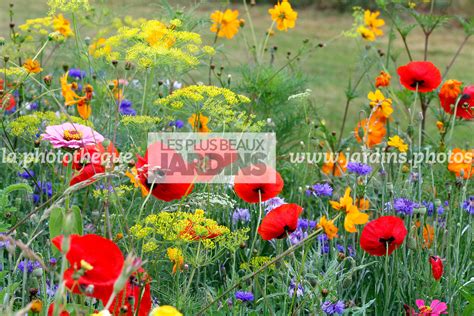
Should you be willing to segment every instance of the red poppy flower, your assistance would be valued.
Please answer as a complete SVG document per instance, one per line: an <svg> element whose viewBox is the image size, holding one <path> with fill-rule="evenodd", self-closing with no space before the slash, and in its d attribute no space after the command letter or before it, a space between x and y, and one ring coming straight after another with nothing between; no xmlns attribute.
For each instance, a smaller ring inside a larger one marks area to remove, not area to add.
<svg viewBox="0 0 474 316"><path fill-rule="evenodd" d="M210 138L201 140L194 148L195 160L190 164L193 166L195 173L196 181L203 182L208 182L215 176L219 174L228 166L235 162L239 157L237 151L227 139L221 138Z"/></svg>
<svg viewBox="0 0 474 316"><path fill-rule="evenodd" d="M66 256L70 266L64 273L64 278L67 287L75 293L83 294L88 286L93 286L93 292L87 295L97 298L109 298L113 291L113 287L114 283L121 273L124 262L123 254L117 245L111 241L98 235L90 234L85 236L74 235L70 235L70 246ZM63 236L58 236L52 239L52 243L61 251Z"/></svg>
<svg viewBox="0 0 474 316"><path fill-rule="evenodd" d="M418 91L423 93L432 91L436 89L440 84L442 79L441 74L437 67L433 63L426 61L414 61L398 68L397 72L400 78L400 83L405 87L410 90L414 91L418 90Z"/></svg>
<svg viewBox="0 0 474 316"><path fill-rule="evenodd" d="M278 172L272 168L262 163L260 163L241 169L239 172L234 181L234 189L237 195L243 200L249 203L257 203L260 201L265 201L278 195L282 191L284 184L283 180Z"/></svg>
<svg viewBox="0 0 474 316"><path fill-rule="evenodd" d="M55 307L54 303L53 303L49 306L47 314L48 316L52 316L54 315ZM61 316L70 316L70 313L62 308L61 308L58 315Z"/></svg>
<svg viewBox="0 0 474 316"><path fill-rule="evenodd" d="M442 259L438 256L430 256L429 261L431 265L432 270L432 274L435 280L438 281L442 277L443 271L443 264Z"/></svg>
<svg viewBox="0 0 474 316"><path fill-rule="evenodd" d="M263 240L270 240L276 238L280 239L285 237L295 231L297 227L298 222L298 218L303 211L302 207L296 204L284 204L275 208L268 213L263 219L261 224L258 229L258 232Z"/></svg>
<svg viewBox="0 0 474 316"><path fill-rule="evenodd" d="M456 116L468 120L474 119L474 85L466 86L463 90L457 106L456 112ZM456 96L444 97L440 93L440 102L444 110L449 114L453 114L454 106L459 95Z"/></svg>
<svg viewBox="0 0 474 316"><path fill-rule="evenodd" d="M168 148L160 142L156 142L148 147L144 157L138 156L136 166L138 173L138 177L140 181L151 193L155 197L160 200L169 201L180 199L192 192L194 185L186 176L180 176L185 174L191 170L191 178L193 173L188 164L185 163L181 156L175 151ZM149 175L153 175L153 179L149 179Z"/></svg>
<svg viewBox="0 0 474 316"><path fill-rule="evenodd" d="M151 309L150 279L147 273L141 268L130 277L125 288L116 296L109 309L113 316L148 316ZM101 300L105 306L108 301L108 297ZM132 309L130 298L133 297L134 305ZM138 307L138 313L134 312Z"/></svg>
<svg viewBox="0 0 474 316"><path fill-rule="evenodd" d="M118 152L112 143L110 142L106 149L101 142L100 144L88 145L75 152L73 156L72 169L80 172L72 178L69 185L73 185L90 179L97 174L104 173L107 166L109 167L113 166L115 160L118 156ZM63 161L63 165L67 165L68 163L67 155Z"/></svg>
<svg viewBox="0 0 474 316"><path fill-rule="evenodd" d="M0 96L0 109L2 109L5 105L5 110L8 111L12 110L15 107L16 103L14 96L10 94L5 95L4 97Z"/></svg>
<svg viewBox="0 0 474 316"><path fill-rule="evenodd" d="M383 216L375 220L371 221L364 227L360 237L360 242L361 248L371 255L378 256L389 255L403 243L404 239L407 234L407 230L402 219L395 216Z"/></svg>

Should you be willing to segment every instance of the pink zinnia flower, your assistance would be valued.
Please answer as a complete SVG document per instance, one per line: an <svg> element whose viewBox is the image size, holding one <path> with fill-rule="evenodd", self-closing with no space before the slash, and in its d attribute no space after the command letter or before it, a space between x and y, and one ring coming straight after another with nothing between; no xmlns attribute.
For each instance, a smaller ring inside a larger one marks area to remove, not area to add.
<svg viewBox="0 0 474 316"><path fill-rule="evenodd" d="M46 127L46 133L41 135L43 140L47 140L56 148L64 147L71 148L78 148L83 147L87 145L99 143L103 141L104 137L100 134L96 132L90 127L79 124L74 123L65 123L60 125L55 125Z"/></svg>
<svg viewBox="0 0 474 316"><path fill-rule="evenodd" d="M416 299L416 304L419 310L419 313L415 315L430 315L434 316L442 314L447 314L447 304L438 300L434 300L432 301L430 306L426 306L424 300L418 299L417 301Z"/></svg>

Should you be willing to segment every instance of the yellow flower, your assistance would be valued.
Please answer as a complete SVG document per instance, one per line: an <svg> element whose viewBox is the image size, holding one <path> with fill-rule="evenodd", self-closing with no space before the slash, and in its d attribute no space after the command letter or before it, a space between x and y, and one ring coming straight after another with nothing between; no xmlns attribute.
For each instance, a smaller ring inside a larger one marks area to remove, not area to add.
<svg viewBox="0 0 474 316"><path fill-rule="evenodd" d="M61 14L60 14L53 18L53 25L54 29L60 33L65 37L73 36L74 34L71 29L69 20L65 19L63 15Z"/></svg>
<svg viewBox="0 0 474 316"><path fill-rule="evenodd" d="M238 18L239 13L238 10L232 10L228 9L224 12L216 10L211 14L211 18L214 22L210 28L211 32L216 33L220 37L225 37L228 39L232 38L237 34L241 24L241 22Z"/></svg>
<svg viewBox="0 0 474 316"><path fill-rule="evenodd" d="M184 258L180 249L176 248L169 248L167 249L167 253L169 260L173 263L174 263L172 270L172 272L173 274L177 272L178 267L181 271L184 264Z"/></svg>
<svg viewBox="0 0 474 316"><path fill-rule="evenodd" d="M295 28L295 23L297 19L297 12L292 9L291 4L287 0L283 0L280 4L280 2L275 5L274 8L267 10L271 16L272 20L276 22L277 26L277 29L281 31L285 30L286 32L290 28Z"/></svg>
<svg viewBox="0 0 474 316"><path fill-rule="evenodd" d="M392 147L396 148L401 152L406 152L408 149L408 145L397 135L394 136L389 138L389 140L387 144Z"/></svg>
<svg viewBox="0 0 474 316"><path fill-rule="evenodd" d="M205 133L210 132L210 130L207 125L209 121L209 118L201 114L195 115L197 114L193 114L188 120L188 121L191 125L193 127L193 131L195 131Z"/></svg>
<svg viewBox="0 0 474 316"><path fill-rule="evenodd" d="M137 188L139 187L141 190L142 196L147 196L149 192L147 188L141 182L138 177L138 171L136 167L132 167L129 172L128 170L125 174L130 180L133 185Z"/></svg>
<svg viewBox="0 0 474 316"><path fill-rule="evenodd" d="M36 299L31 302L31 306L30 311L34 313L39 313L41 312L43 308L43 304L41 300L37 299Z"/></svg>
<svg viewBox="0 0 474 316"><path fill-rule="evenodd" d="M319 227L317 228L323 228L324 231L327 236L330 240L337 236L338 228L334 225L334 221L332 220L327 220L325 216L322 216L317 226Z"/></svg>
<svg viewBox="0 0 474 316"><path fill-rule="evenodd" d="M355 225L361 225L367 223L369 217L367 214L360 212L356 205L353 204L353 200L350 194L352 190L348 187L345 192L344 196L340 198L339 202L337 201L330 201L331 206L335 209L345 211L346 214L344 222L344 227L346 231L352 233L357 232Z"/></svg>
<svg viewBox="0 0 474 316"><path fill-rule="evenodd" d="M375 41L376 37L374 32L367 28L363 26L359 26L357 29L357 31L362 37L362 38L368 41Z"/></svg>
<svg viewBox="0 0 474 316"><path fill-rule="evenodd" d="M440 133L444 133L445 131L444 127L444 123L440 121L437 121L436 124L437 127L440 132Z"/></svg>
<svg viewBox="0 0 474 316"><path fill-rule="evenodd" d="M23 68L29 73L38 73L42 71L43 70L40 65L40 64L37 60L27 59L23 65Z"/></svg>
<svg viewBox="0 0 474 316"><path fill-rule="evenodd" d="M66 106L70 106L79 103L80 101L84 99L85 98L82 98L78 95L76 93L72 88L73 85L68 83L67 79L68 77L68 72L66 72L60 79L62 94L65 100L65 104Z"/></svg>
<svg viewBox="0 0 474 316"><path fill-rule="evenodd" d="M380 110L383 116L387 118L391 115L393 111L392 104L392 100L389 98L385 98L385 97L381 91L377 89L375 92L369 92L368 97L368 98L371 102L370 103L371 106L376 108L376 110Z"/></svg>
<svg viewBox="0 0 474 316"><path fill-rule="evenodd" d="M153 311L152 309L150 316L183 316L183 314L178 311L175 307L166 305L165 305L154 308Z"/></svg>
<svg viewBox="0 0 474 316"><path fill-rule="evenodd" d="M366 26L373 32L375 36L379 36L383 35L383 31L379 28L385 25L385 21L382 19L377 19L380 14L380 11L372 12L370 10L366 10L364 13L364 21Z"/></svg>

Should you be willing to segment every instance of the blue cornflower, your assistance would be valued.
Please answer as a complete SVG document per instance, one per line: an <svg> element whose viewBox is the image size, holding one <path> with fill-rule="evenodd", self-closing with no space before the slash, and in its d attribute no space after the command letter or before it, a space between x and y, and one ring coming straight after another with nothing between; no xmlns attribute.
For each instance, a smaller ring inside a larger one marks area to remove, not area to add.
<svg viewBox="0 0 474 316"><path fill-rule="evenodd" d="M336 248L338 252L344 253L345 252L345 248L344 246L340 244L336 244Z"/></svg>
<svg viewBox="0 0 474 316"><path fill-rule="evenodd" d="M232 216L232 220L233 224L235 224L240 221L245 223L250 221L250 213L248 209L241 208L237 208L233 213Z"/></svg>
<svg viewBox="0 0 474 316"><path fill-rule="evenodd" d="M329 241L327 235L323 233L323 234L318 235L317 240L319 244L321 250L321 254L325 254L329 253L330 248L329 245Z"/></svg>
<svg viewBox="0 0 474 316"><path fill-rule="evenodd" d="M235 298L243 302L253 301L254 300L254 296L252 292L238 291L235 294Z"/></svg>
<svg viewBox="0 0 474 316"><path fill-rule="evenodd" d="M372 167L368 165L362 164L364 163L353 162L349 162L347 165L347 170L352 173L355 173L362 176L365 175L366 175L372 172Z"/></svg>
<svg viewBox="0 0 474 316"><path fill-rule="evenodd" d="M25 268L28 273L34 272L32 271L38 268L41 268L41 264L37 261L24 260L20 262L17 267L21 272L25 272Z"/></svg>
<svg viewBox="0 0 474 316"><path fill-rule="evenodd" d="M315 228L317 224L316 221L310 220L303 218L299 218L298 221L297 228L304 230L310 229L314 229Z"/></svg>
<svg viewBox="0 0 474 316"><path fill-rule="evenodd" d="M327 196L331 196L333 191L333 188L327 183L319 183L315 184L307 190L306 191L306 195L309 196L314 195L312 196L318 197Z"/></svg>
<svg viewBox="0 0 474 316"><path fill-rule="evenodd" d="M39 203L41 198L41 195L47 195L48 198L52 197L53 192L52 190L52 186L51 182L44 182L38 181L36 186L35 184L34 187L33 201L35 204Z"/></svg>
<svg viewBox="0 0 474 316"><path fill-rule="evenodd" d="M332 315L336 314L340 315L343 314L345 307L345 305L343 301L341 300L336 301L338 302L333 303L329 301L325 301L321 306L322 311L328 315Z"/></svg>
<svg viewBox="0 0 474 316"><path fill-rule="evenodd" d="M33 170L28 170L28 173L27 171L19 172L16 174L20 177L24 179L29 179L35 176L35 174Z"/></svg>
<svg viewBox="0 0 474 316"><path fill-rule="evenodd" d="M83 79L86 75L86 71L84 71L78 68L71 68L70 70L69 68L68 76L75 79Z"/></svg>
<svg viewBox="0 0 474 316"><path fill-rule="evenodd" d="M178 129L180 129L184 127L184 123L183 121L178 119L179 120L171 121L168 125L172 127L174 126Z"/></svg>
<svg viewBox="0 0 474 316"><path fill-rule="evenodd" d="M304 231L300 228L297 228L295 231L288 236L289 240L292 245L296 244L300 242L308 236L308 233Z"/></svg>
<svg viewBox="0 0 474 316"><path fill-rule="evenodd" d="M463 209L469 213L470 215L474 215L474 196L470 196L467 200L464 201L462 205Z"/></svg>
<svg viewBox="0 0 474 316"><path fill-rule="evenodd" d="M127 99L125 99L120 102L119 111L122 115L135 116L137 115L136 110L132 108L132 104L133 105L131 101Z"/></svg>
<svg viewBox="0 0 474 316"><path fill-rule="evenodd" d="M422 200L422 204L427 210L427 214L428 216L432 216L434 212L434 206L433 202L423 201Z"/></svg>
<svg viewBox="0 0 474 316"><path fill-rule="evenodd" d="M57 263L57 259L53 257L51 257L49 261L49 262L51 266L55 266Z"/></svg>
<svg viewBox="0 0 474 316"><path fill-rule="evenodd" d="M296 284L295 280L296 279L292 278L289 285L288 292L289 296L292 297L295 295L297 296L295 297L300 297L304 295L304 288L302 284L300 283Z"/></svg>
<svg viewBox="0 0 474 316"><path fill-rule="evenodd" d="M419 207L420 206L416 203L410 200L403 198L398 198L394 200L393 206L396 212L401 214L408 215L412 215L414 209Z"/></svg>
<svg viewBox="0 0 474 316"><path fill-rule="evenodd" d="M267 213L275 208L285 204L285 202L283 198L278 197L274 197L262 203L265 208L266 213Z"/></svg>

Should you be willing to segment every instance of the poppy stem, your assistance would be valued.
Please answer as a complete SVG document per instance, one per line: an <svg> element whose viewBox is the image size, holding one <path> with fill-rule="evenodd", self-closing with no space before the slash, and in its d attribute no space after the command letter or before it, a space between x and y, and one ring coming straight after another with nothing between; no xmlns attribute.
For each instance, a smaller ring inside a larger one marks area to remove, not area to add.
<svg viewBox="0 0 474 316"><path fill-rule="evenodd" d="M389 253L388 255L389 244L390 243L386 242L386 250L384 268L385 279L384 286L384 292L385 296L384 303L384 315L389 315L390 313L388 309L388 307L390 296L389 286L388 267Z"/></svg>
<svg viewBox="0 0 474 316"><path fill-rule="evenodd" d="M256 226L256 227L249 254L249 258L251 257L254 249L258 233L258 229L262 216L262 201L261 192L260 190L258 191L259 195L259 213L258 220Z"/></svg>

